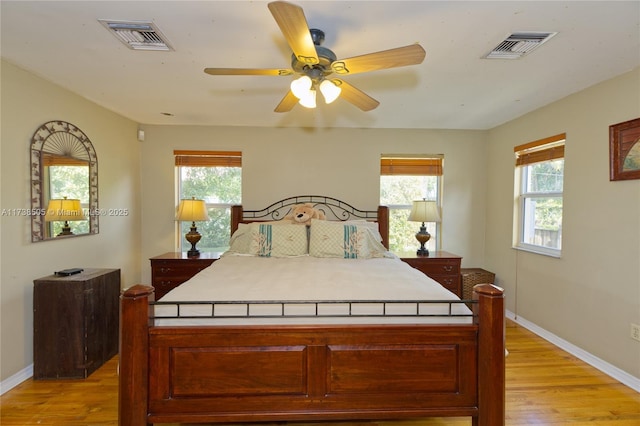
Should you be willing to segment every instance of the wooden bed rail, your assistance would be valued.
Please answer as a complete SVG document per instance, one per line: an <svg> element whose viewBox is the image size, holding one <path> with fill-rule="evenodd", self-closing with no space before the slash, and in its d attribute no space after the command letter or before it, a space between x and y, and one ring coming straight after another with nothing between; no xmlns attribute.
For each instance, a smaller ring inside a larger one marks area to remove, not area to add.
<svg viewBox="0 0 640 426"><path fill-rule="evenodd" d="M481 284L474 287L474 299L479 300L474 306L474 321L477 328L477 410L473 410L466 404L457 408L448 406L444 411L433 411L434 415L472 415L472 426L505 426L505 385L504 294L501 288L488 284ZM150 379L150 369L150 335L149 302L153 300L153 287L138 285L122 291L120 316L119 395L119 426L146 426L150 424L149 415ZM382 413L377 413L378 418L392 418ZM163 327L159 327L152 333L162 332ZM429 325L425 325L425 333L429 333ZM337 420L336 414L326 418ZM316 414L315 419L323 419Z"/></svg>

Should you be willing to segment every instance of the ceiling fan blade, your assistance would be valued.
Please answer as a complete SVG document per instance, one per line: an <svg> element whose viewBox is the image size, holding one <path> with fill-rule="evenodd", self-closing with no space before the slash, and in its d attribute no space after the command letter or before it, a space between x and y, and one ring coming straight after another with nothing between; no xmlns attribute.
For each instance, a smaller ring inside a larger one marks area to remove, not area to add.
<svg viewBox="0 0 640 426"><path fill-rule="evenodd" d="M299 101L297 97L289 90L285 96L274 110L276 112L287 112L291 110Z"/></svg>
<svg viewBox="0 0 640 426"><path fill-rule="evenodd" d="M340 97L349 102L363 111L369 111L375 109L379 104L379 102L347 82L339 79L332 79L331 81L339 87L341 88Z"/></svg>
<svg viewBox="0 0 640 426"><path fill-rule="evenodd" d="M253 69L231 68L205 68L204 72L211 75L254 75L277 76L287 76L293 74L293 70L287 69Z"/></svg>
<svg viewBox="0 0 640 426"><path fill-rule="evenodd" d="M425 51L418 43L406 46L392 49L334 61L331 65L332 70L337 74L343 75L352 74L391 68L418 64L422 63L426 55Z"/></svg>
<svg viewBox="0 0 640 426"><path fill-rule="evenodd" d="M268 4L268 7L297 59L302 63L311 65L319 63L318 57L303 10L300 6L282 1L276 1Z"/></svg>

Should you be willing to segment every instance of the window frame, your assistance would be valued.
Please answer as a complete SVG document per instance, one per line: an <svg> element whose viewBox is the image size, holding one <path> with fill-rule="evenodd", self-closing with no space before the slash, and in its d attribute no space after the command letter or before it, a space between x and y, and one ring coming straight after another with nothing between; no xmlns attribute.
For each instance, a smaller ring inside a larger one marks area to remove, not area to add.
<svg viewBox="0 0 640 426"><path fill-rule="evenodd" d="M436 201L439 210L442 212L442 184L444 155L440 154L382 154L380 158L380 180L385 176L433 176L436 178L435 199L427 198L429 200ZM435 252L441 250L442 242L441 222L435 222L435 231L430 240L434 242L433 249ZM412 203L408 204L385 204L389 210L389 215L392 216L392 210L406 210L408 215L412 208ZM416 223L416 232L418 231L420 224ZM416 239L416 251L419 245Z"/></svg>
<svg viewBox="0 0 640 426"><path fill-rule="evenodd" d="M560 248L549 247L525 242L525 235L527 231L526 213L528 200L558 198L562 200L562 219L564 219L564 148L566 141L566 134L562 133L554 136L514 147L514 151L516 159L515 166L515 190L513 248L515 249L558 258L562 255L562 235L560 231ZM528 191L529 174L533 165L555 161L563 159L563 191Z"/></svg>
<svg viewBox="0 0 640 426"><path fill-rule="evenodd" d="M175 174L176 183L175 202L175 208L177 209L181 199L182 189L182 167L235 167L240 168L242 174L242 152L238 151L204 151L182 150L174 150ZM185 234L182 229L182 222L176 220L175 227L175 240L176 252L185 251L189 249L189 245L184 236ZM212 209L227 209L230 217L231 213L231 207L242 202L221 203L209 202L205 199L205 205L208 212ZM211 251L206 249L200 249L200 252ZM232 234L229 231L229 239Z"/></svg>

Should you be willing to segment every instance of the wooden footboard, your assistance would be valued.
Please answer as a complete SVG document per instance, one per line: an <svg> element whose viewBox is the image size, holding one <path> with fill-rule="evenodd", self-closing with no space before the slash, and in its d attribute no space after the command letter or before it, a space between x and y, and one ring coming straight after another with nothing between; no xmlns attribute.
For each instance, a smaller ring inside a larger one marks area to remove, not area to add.
<svg viewBox="0 0 640 426"><path fill-rule="evenodd" d="M429 416L472 416L474 425L487 426L504 425L504 310L502 290L492 285L479 285L474 289L478 302L475 323L466 325L346 325L214 326L162 327L150 326L148 316L151 287L136 286L123 292L121 303L119 424L141 426L150 423L170 423L378 419Z"/></svg>

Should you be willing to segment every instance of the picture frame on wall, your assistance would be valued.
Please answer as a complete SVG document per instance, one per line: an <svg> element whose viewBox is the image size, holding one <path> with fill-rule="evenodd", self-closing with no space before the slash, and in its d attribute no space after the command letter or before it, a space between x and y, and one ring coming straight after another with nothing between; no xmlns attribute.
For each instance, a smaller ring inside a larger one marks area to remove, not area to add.
<svg viewBox="0 0 640 426"><path fill-rule="evenodd" d="M640 118L639 118L615 124L609 127L610 161L610 181L636 179L640 179Z"/></svg>

